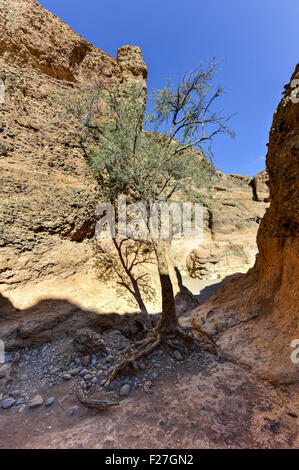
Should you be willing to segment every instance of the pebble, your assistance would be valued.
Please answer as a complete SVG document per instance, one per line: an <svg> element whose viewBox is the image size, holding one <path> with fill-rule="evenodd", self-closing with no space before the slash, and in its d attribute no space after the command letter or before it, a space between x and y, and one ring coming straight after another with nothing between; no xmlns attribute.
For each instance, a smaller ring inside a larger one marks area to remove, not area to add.
<svg viewBox="0 0 299 470"><path fill-rule="evenodd" d="M120 389L119 394L121 396L128 396L130 392L131 387L130 386L129 384L127 384L123 385Z"/></svg>
<svg viewBox="0 0 299 470"><path fill-rule="evenodd" d="M70 415L73 415L71 416L75 415L78 409L77 405L76 407L71 408L69 411Z"/></svg>
<svg viewBox="0 0 299 470"><path fill-rule="evenodd" d="M77 369L73 369L69 370L69 374L72 376L78 375L80 372L80 368L75 368Z"/></svg>
<svg viewBox="0 0 299 470"><path fill-rule="evenodd" d="M66 381L71 379L73 377L69 374L64 374L61 376L63 380L67 380Z"/></svg>
<svg viewBox="0 0 299 470"><path fill-rule="evenodd" d="M90 355L86 355L81 358L81 362L84 367L87 367L90 363Z"/></svg>
<svg viewBox="0 0 299 470"><path fill-rule="evenodd" d="M10 364L4 364L0 369L0 378L6 377L5 376L7 372L10 368L11 367Z"/></svg>
<svg viewBox="0 0 299 470"><path fill-rule="evenodd" d="M98 382L98 378L97 377L93 377L91 381L95 386Z"/></svg>
<svg viewBox="0 0 299 470"><path fill-rule="evenodd" d="M183 358L180 352L181 351L175 350L174 355L176 359L176 360L181 361L183 360Z"/></svg>
<svg viewBox="0 0 299 470"><path fill-rule="evenodd" d="M6 353L5 354L5 362L7 363L11 363L13 360L13 358L10 354Z"/></svg>
<svg viewBox="0 0 299 470"><path fill-rule="evenodd" d="M20 398L16 401L16 404L17 406L25 403L25 398L22 397Z"/></svg>
<svg viewBox="0 0 299 470"><path fill-rule="evenodd" d="M13 390L15 391L11 391L9 394L10 396L15 398L21 395L21 392L18 390Z"/></svg>
<svg viewBox="0 0 299 470"><path fill-rule="evenodd" d="M45 406L48 407L52 405L54 403L55 399L54 397L51 397L47 399L45 403Z"/></svg>
<svg viewBox="0 0 299 470"><path fill-rule="evenodd" d="M12 398L8 398L4 400L2 400L1 405L3 409L8 409L12 407L16 402L17 401Z"/></svg>
<svg viewBox="0 0 299 470"><path fill-rule="evenodd" d="M29 408L35 408L41 406L43 403L43 399L40 395L36 395L30 402L29 404Z"/></svg>
<svg viewBox="0 0 299 470"><path fill-rule="evenodd" d="M123 384L122 382L117 380L113 380L110 385L112 388L117 389L115 388L120 388Z"/></svg>
<svg viewBox="0 0 299 470"><path fill-rule="evenodd" d="M147 394L148 393L152 384L150 381L146 381L144 384L144 390Z"/></svg>

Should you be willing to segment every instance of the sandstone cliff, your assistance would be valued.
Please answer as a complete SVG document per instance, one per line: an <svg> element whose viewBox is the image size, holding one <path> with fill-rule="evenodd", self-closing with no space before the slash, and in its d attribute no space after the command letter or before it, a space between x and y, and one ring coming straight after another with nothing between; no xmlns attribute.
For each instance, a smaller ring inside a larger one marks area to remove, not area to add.
<svg viewBox="0 0 299 470"><path fill-rule="evenodd" d="M81 295L80 286L87 294L95 288L85 286L90 282L85 275L91 270L91 249L88 240L94 233L97 192L94 182L88 173L82 150L76 134L76 124L58 103L54 96L68 96L70 91L80 92L86 84L97 83L100 79L112 87L116 82L125 87L130 80L138 81L146 90L147 69L143 61L140 49L135 46L123 46L118 50L116 59L103 52L72 31L66 24L33 0L0 0L0 76L5 86L5 101L0 106L0 148L1 182L0 239L0 283L2 292L14 291L11 297L20 308L33 303L40 296L50 297L54 295L75 298L79 286L78 299ZM75 281L62 283L74 274L78 277L78 287ZM30 280L31 286L26 288ZM19 285L21 290L15 290Z"/></svg>
<svg viewBox="0 0 299 470"><path fill-rule="evenodd" d="M268 174L266 170L263 171L254 176L253 180L254 192L254 199L258 201L270 202L269 201L269 190L268 186L269 178Z"/></svg>
<svg viewBox="0 0 299 470"><path fill-rule="evenodd" d="M5 84L5 101L0 107L0 339L4 339L6 351L11 351L9 370L14 366L12 398L25 393L25 405L2 406L8 395L1 396L0 447L55 448L131 448L133 441L138 447L168 448L171 442L179 448L298 448L298 366L290 362L291 340L299 338L298 283L298 220L299 216L298 157L299 104L291 99L292 88L288 85L273 120L267 158L267 170L252 179L245 176L219 174L219 178L204 205L204 244L200 248L190 239L172 246L175 263L194 277L210 279L249 269L255 259L257 229L262 218L257 240L259 253L255 266L245 275L237 275L215 294L210 301L193 312L192 322L214 336L228 360L224 360L203 351L171 355L157 351L156 359L148 358L136 375L140 383L132 385L131 396L126 396L120 411L101 414L101 419L94 419L88 408L78 410L73 384L83 379L69 361L72 337L79 328L89 326L98 331L115 328L134 335L138 329L133 315L115 315L110 310L122 312L128 308L113 286L96 278L91 243L95 222L94 211L98 196L95 185L87 170L82 151L76 136L76 122L69 119L52 95L65 96L70 91L81 92L86 85L101 80L111 84L119 83L125 87L130 80L137 80L146 89L146 69L139 48L127 46L120 48L115 59L95 48L33 0L0 0L0 78ZM26 407L37 391L46 399L50 390L55 407L41 406L33 412ZM111 369L111 357L98 358L89 370L93 374ZM84 374L84 381L103 399L103 387L98 388L96 375ZM273 387L273 382L292 384L290 387ZM271 205L263 216L268 204L268 173ZM299 64L292 78L299 79ZM14 351L29 346L30 350Z"/></svg>
<svg viewBox="0 0 299 470"><path fill-rule="evenodd" d="M117 83L124 87L132 80L138 81L146 91L147 70L138 46L123 46L118 50L116 59L106 54L75 33L62 21L33 0L0 0L0 77L5 85L5 101L0 106L0 160L1 182L0 239L0 292L19 308L29 308L40 300L50 298L65 299L86 309L110 312L112 307L117 313L137 309L120 296L111 283L98 281L93 264L93 253L90 241L94 233L96 204L98 197L95 184L88 172L76 130L77 124L58 103L56 96L63 97L82 92L86 86L102 81L111 86ZM197 242L184 240L174 244L172 253L175 263L188 275L206 279L221 278L236 272L244 272L254 264L256 252L256 232L267 205L264 201L267 190L264 177L252 180L244 176L219 173L219 180L205 203L204 214L204 245L199 249ZM159 302L148 307L157 311Z"/></svg>
<svg viewBox="0 0 299 470"><path fill-rule="evenodd" d="M237 272L245 272L254 264L257 252L256 237L258 227L268 205L262 200L257 201L255 196L256 192L255 179L240 175L228 175L218 172L218 179L204 203L204 221L203 244L192 250L185 260L187 271L190 276L202 279L220 279ZM267 178L259 185L264 194L268 193Z"/></svg>
<svg viewBox="0 0 299 470"><path fill-rule="evenodd" d="M271 205L261 223L257 237L259 255L254 267L247 274L229 282L214 295L207 304L196 310L193 315L193 324L201 326L216 337L224 352L236 360L250 367L257 372L273 381L298 383L299 377L298 364L293 364L290 357L293 350L290 346L293 339L299 339L299 290L298 273L299 233L298 229L299 215L299 187L298 183L299 171L298 157L299 137L299 101L293 98L292 80L299 78L299 66L298 64L290 82L285 88L283 97L274 115L272 126L270 131L268 151L266 160L269 179Z"/></svg>

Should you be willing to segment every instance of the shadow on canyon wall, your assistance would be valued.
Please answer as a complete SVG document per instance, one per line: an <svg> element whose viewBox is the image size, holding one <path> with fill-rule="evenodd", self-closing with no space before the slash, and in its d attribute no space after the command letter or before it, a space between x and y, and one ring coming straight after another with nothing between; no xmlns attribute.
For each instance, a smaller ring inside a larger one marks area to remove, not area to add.
<svg viewBox="0 0 299 470"><path fill-rule="evenodd" d="M120 314L116 313L100 313L83 309L77 305L65 299L56 299L50 298L42 300L31 307L23 310L18 309L4 296L0 293L0 337L5 343L6 350L27 347L35 347L44 343L66 336L72 336L79 328L89 327L104 331L108 329L116 329L129 336L137 333L142 327L140 321L145 320L146 315L138 312ZM228 280L234 276L228 276L221 281L210 286L203 288L198 295L194 295L183 284L180 275L177 271L179 291L175 298L178 317L186 315L200 304L208 300L210 296ZM152 313L150 317L153 324L157 321L158 315Z"/></svg>
<svg viewBox="0 0 299 470"><path fill-rule="evenodd" d="M126 335L135 334L141 326L137 320L143 318L142 314L138 312L121 314L115 313L98 313L91 310L85 310L65 299L45 299L40 301L32 307L22 310L16 309L9 300L0 294L0 337L5 343L5 347L7 351L19 348L28 347L35 347L47 342L55 340L65 336L73 336L76 331L81 328L86 327L94 328L103 331L109 329L117 329Z"/></svg>

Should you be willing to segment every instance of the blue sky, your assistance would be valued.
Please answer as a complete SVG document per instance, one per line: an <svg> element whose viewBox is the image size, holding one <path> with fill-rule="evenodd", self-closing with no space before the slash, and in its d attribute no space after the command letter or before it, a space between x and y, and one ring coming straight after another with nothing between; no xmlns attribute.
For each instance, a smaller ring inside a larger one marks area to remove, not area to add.
<svg viewBox="0 0 299 470"><path fill-rule="evenodd" d="M274 111L279 103L284 84L288 83L295 66L299 59L298 36L299 0L291 0L109 0L41 0L41 4L69 24L74 30L96 46L115 57L118 48L122 45L127 44L140 46L149 71L148 80L148 88L162 88L167 78L175 80L178 74L196 68L201 61L206 61L214 57L225 58L215 82L226 88L226 93L221 100L220 107L227 114L238 113L230 123L237 134L234 139L219 135L213 145L216 161L216 167L227 173L237 173L252 176L265 168L266 145Z"/></svg>

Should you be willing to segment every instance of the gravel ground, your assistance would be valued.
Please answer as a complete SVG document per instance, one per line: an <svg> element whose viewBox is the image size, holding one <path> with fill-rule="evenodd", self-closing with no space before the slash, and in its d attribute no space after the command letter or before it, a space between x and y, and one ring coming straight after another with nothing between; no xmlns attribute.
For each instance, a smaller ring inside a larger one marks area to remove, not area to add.
<svg viewBox="0 0 299 470"><path fill-rule="evenodd" d="M164 378L175 370L180 362L182 367L207 367L211 359L208 354L204 354L194 346L191 350L182 348L183 354L177 350L172 350L166 346L162 346L144 359L138 362L138 372L133 375L128 372L121 374L107 387L103 387L104 382L113 369L116 362L124 355L123 351L131 345L130 341L117 330L109 330L100 335L106 346L105 350L93 355L75 355L71 363L69 358L72 351L72 340L68 338L46 344L39 348L22 350L6 355L6 362L11 363L15 357L19 360L14 364L12 373L13 381L5 392L0 394L0 402L3 409L17 407L21 413L27 405L31 406L38 395L37 406L41 406L44 402L48 407L53 404L51 393L51 388L63 381L69 383L69 395L75 394L78 390L83 390L86 396L92 396L100 391L102 397L113 399L127 396L135 390L143 390L147 393L151 393L151 387L154 382ZM40 397L40 390L48 390L47 394Z"/></svg>

